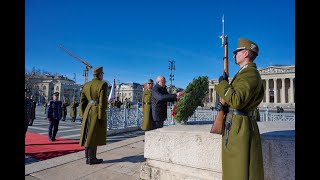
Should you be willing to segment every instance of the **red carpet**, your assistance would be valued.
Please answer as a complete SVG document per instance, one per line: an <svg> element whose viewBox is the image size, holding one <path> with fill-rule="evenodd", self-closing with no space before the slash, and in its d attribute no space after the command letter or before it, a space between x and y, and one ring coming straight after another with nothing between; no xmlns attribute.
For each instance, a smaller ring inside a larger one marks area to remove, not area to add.
<svg viewBox="0 0 320 180"><path fill-rule="evenodd" d="M72 140L56 137L56 141L52 142L48 140L48 136L46 135L42 135L28 132L26 133L25 144L25 155L40 160L44 160L64 155L71 153L73 153L84 150L84 147L81 147L78 140Z"/></svg>

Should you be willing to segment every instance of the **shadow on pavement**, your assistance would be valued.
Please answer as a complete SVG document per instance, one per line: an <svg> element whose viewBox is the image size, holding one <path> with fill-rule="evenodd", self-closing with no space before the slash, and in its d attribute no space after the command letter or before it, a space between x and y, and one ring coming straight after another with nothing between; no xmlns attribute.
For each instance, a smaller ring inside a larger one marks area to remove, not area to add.
<svg viewBox="0 0 320 180"><path fill-rule="evenodd" d="M30 153L26 153L26 156L28 156L38 160L44 160L49 159L60 156L72 153L77 153L75 152L83 151L83 149L79 150L80 149L76 150L60 150L54 151L40 152Z"/></svg>
<svg viewBox="0 0 320 180"><path fill-rule="evenodd" d="M144 162L145 160L144 155L140 155L136 156L130 156L124 157L120 159L106 160L102 162L104 163L111 163L124 162L128 162L137 163Z"/></svg>

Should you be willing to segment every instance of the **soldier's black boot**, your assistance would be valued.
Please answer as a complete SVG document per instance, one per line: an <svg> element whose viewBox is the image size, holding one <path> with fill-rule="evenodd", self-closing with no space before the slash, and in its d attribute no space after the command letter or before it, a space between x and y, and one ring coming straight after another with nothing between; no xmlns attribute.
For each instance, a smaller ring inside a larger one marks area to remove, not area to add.
<svg viewBox="0 0 320 180"><path fill-rule="evenodd" d="M95 164L99 164L103 162L103 160L101 159L97 159L95 155L96 155L95 152L95 148L90 147L88 150L88 156L89 156L88 160L88 164L90 165Z"/></svg>
<svg viewBox="0 0 320 180"><path fill-rule="evenodd" d="M89 147L85 147L85 152L86 164L89 164L89 158L88 151Z"/></svg>
<svg viewBox="0 0 320 180"><path fill-rule="evenodd" d="M104 159L97 159L96 154L97 150L97 145L94 149L94 155L96 158L96 159L102 162L103 160Z"/></svg>

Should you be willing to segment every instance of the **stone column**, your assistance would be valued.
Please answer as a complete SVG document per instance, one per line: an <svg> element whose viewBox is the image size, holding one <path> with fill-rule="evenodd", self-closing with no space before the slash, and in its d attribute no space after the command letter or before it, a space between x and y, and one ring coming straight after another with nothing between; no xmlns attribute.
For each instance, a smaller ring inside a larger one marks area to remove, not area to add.
<svg viewBox="0 0 320 180"><path fill-rule="evenodd" d="M270 97L269 92L270 94L269 89L269 79L266 79L266 87L265 91L266 95L265 93L266 99L266 103L270 103Z"/></svg>
<svg viewBox="0 0 320 180"><path fill-rule="evenodd" d="M216 92L214 88L213 89L212 98L212 103L214 107L216 104Z"/></svg>
<svg viewBox="0 0 320 180"><path fill-rule="evenodd" d="M281 103L285 103L285 78L281 78L282 82L281 93L281 98L280 96L281 100Z"/></svg>
<svg viewBox="0 0 320 180"><path fill-rule="evenodd" d="M289 103L294 103L294 91L293 78L290 78L290 94Z"/></svg>
<svg viewBox="0 0 320 180"><path fill-rule="evenodd" d="M277 103L278 102L277 93L277 79L274 79L274 103Z"/></svg>
<svg viewBox="0 0 320 180"><path fill-rule="evenodd" d="M212 103L212 102L213 98L212 100L213 94L213 89L211 87L209 90L209 102Z"/></svg>

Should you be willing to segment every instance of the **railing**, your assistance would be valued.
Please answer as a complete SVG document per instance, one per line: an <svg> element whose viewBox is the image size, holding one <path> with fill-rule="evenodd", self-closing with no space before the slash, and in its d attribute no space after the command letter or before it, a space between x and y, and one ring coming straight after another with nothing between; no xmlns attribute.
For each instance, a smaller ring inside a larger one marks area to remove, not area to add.
<svg viewBox="0 0 320 180"><path fill-rule="evenodd" d="M130 127L141 127L142 122L143 118L143 112L138 108L108 108L107 111L107 117L108 129L118 129Z"/></svg>
<svg viewBox="0 0 320 180"><path fill-rule="evenodd" d="M292 121L290 122L295 121L295 113L266 113L266 117L269 117L264 121Z"/></svg>
<svg viewBox="0 0 320 180"><path fill-rule="evenodd" d="M290 122L295 121L295 112L282 113L270 112L267 110L260 110L260 121L292 121ZM217 112L216 110L197 108L194 113L188 120L188 122L195 123L211 122L216 118ZM169 107L167 111L169 113L167 114L168 118L166 122L165 120L165 125L171 125L175 124L175 121L171 118L173 118L171 115L172 109Z"/></svg>
<svg viewBox="0 0 320 180"><path fill-rule="evenodd" d="M195 110L194 114L190 117L189 116L188 122L197 123L203 123L208 122L206 123L212 122L215 118L217 114L217 111L209 109L205 109L199 108ZM172 110L173 109L169 107L167 110L167 121L164 122L164 125L174 125L176 123L172 116L171 117Z"/></svg>
<svg viewBox="0 0 320 180"><path fill-rule="evenodd" d="M141 108L132 108L108 108L107 113L107 117L108 129L118 129L130 127L141 127L143 118L143 113ZM216 118L217 112L216 110L199 108L195 110L193 115L188 119L188 123L211 123ZM295 112L285 113L278 113L260 110L260 121L295 121ZM167 112L167 119L164 123L165 126L174 125L175 121L171 115L172 111L172 107L168 107Z"/></svg>

